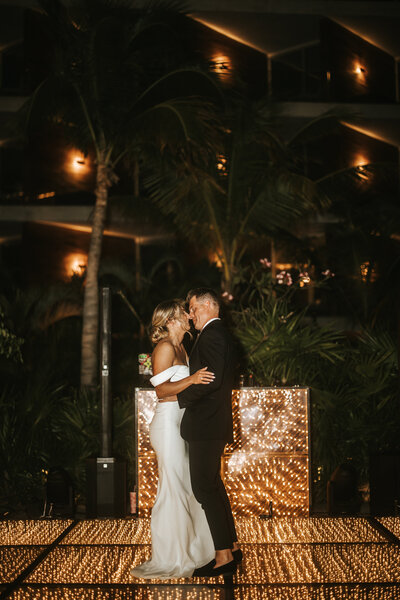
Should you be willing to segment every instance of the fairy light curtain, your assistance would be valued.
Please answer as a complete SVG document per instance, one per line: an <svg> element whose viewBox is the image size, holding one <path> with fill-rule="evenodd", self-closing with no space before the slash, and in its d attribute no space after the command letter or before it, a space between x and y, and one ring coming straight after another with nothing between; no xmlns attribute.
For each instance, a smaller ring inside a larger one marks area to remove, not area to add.
<svg viewBox="0 0 400 600"><path fill-rule="evenodd" d="M308 516L310 506L309 410L309 389L300 387L289 388L245 388L233 392L234 443L226 447L222 462L224 482L235 514L245 516L257 516L269 514L271 506L274 516ZM149 426L153 417L157 399L153 389L136 389L137 471L139 516L148 516L154 503L157 487L157 461L149 440Z"/></svg>

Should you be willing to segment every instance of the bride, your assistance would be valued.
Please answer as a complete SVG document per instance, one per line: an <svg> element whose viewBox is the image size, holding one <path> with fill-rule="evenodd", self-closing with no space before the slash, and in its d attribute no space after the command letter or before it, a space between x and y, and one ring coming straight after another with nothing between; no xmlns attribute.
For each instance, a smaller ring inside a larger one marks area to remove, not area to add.
<svg viewBox="0 0 400 600"><path fill-rule="evenodd" d="M204 368L191 375L189 373L188 358L182 343L185 333L189 331L189 318L184 308L184 302L179 299L160 303L154 311L152 319L151 338L156 345L152 355L153 376L150 381L154 387L159 398L154 416L150 426L150 439L157 456L159 480L155 503L152 510L151 519L152 556L150 560L132 569L130 574L138 578L153 578L162 579L182 577L190 577L195 569L208 563L214 558L215 550L211 535L204 511L193 495L190 479L187 444L180 435L180 424L185 409L180 409L175 395L193 384L209 384L215 376Z"/></svg>

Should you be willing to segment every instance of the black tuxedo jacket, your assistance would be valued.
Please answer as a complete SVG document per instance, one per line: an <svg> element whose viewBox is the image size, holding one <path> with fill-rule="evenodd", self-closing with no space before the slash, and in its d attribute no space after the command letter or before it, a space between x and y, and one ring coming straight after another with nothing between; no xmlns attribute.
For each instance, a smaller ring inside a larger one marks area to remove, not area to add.
<svg viewBox="0 0 400 600"><path fill-rule="evenodd" d="M233 441L232 398L235 364L235 352L233 339L225 328L221 320L216 320L209 323L199 335L190 355L190 374L194 373L199 369L205 367L216 375L214 381L206 385L200 384L192 385L178 395L179 407L186 408L181 425L181 435L186 440L221 440L227 443Z"/></svg>

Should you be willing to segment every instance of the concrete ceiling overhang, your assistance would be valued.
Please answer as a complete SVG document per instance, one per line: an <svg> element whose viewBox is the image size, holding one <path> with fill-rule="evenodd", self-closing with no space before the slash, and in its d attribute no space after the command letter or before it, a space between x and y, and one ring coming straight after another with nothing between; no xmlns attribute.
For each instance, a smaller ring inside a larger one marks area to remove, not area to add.
<svg viewBox="0 0 400 600"><path fill-rule="evenodd" d="M263 52L271 57L318 42L319 38L319 25L321 18L328 17L367 41L395 57L400 57L400 37L398 33L400 21L400 3L391 1L371 2L336 0L250 0L199 0L191 2L192 11L191 16L206 25L234 39Z"/></svg>
<svg viewBox="0 0 400 600"><path fill-rule="evenodd" d="M397 59L400 58L400 37L399 33L400 23L400 7L398 18L380 17L375 17L360 15L351 15L332 17L335 22L357 35L366 41L379 48Z"/></svg>
<svg viewBox="0 0 400 600"><path fill-rule="evenodd" d="M174 237L172 233L167 232L160 227L144 224L138 224L136 221L131 223L116 223L106 226L103 233L107 236L131 240L138 244L145 245L156 244L164 244L170 242ZM92 230L91 225L86 222L60 222L42 219L35 221L39 224L90 234Z"/></svg>
<svg viewBox="0 0 400 600"><path fill-rule="evenodd" d="M318 43L320 35L320 19L327 17L396 58L400 58L400 2L389 0L368 1L344 0L189 0L188 9L192 17L223 34L258 50L273 58L291 51ZM386 111L379 110L367 118L366 128L373 135L379 136L389 142L400 146L400 134L398 126L399 116L390 114ZM0 5L28 6L32 7L37 6L36 0L0 0ZM135 0L135 6L148 6L148 0ZM12 108L3 106L2 111ZM17 104L13 98L13 107Z"/></svg>
<svg viewBox="0 0 400 600"><path fill-rule="evenodd" d="M400 37L399 33L400 19L400 6L397 18L356 15L342 15L266 14L258 14L246 12L234 12L230 13L214 12L194 13L193 17L205 25L223 34L264 53L272 58L299 48L318 43L320 38L320 18L328 17L364 40L374 45L396 58L400 57Z"/></svg>
<svg viewBox="0 0 400 600"><path fill-rule="evenodd" d="M313 43L317 43L319 39L319 19L318 15L266 14L259 14L245 11L228 13L216 12L207 12L197 13L192 16L205 25L223 34L264 53L271 57L285 51Z"/></svg>
<svg viewBox="0 0 400 600"><path fill-rule="evenodd" d="M306 102L281 102L279 106L279 117L282 123L282 132L285 139L292 137L300 128L328 112L334 115L337 114L339 119L343 124L371 137L400 148L400 109L397 105L349 104L343 103L339 105L332 103Z"/></svg>
<svg viewBox="0 0 400 600"><path fill-rule="evenodd" d="M277 58L295 50L319 43L321 18L329 18L359 37L384 51L396 59L400 58L400 2L391 2L383 0L379 2L335 0L246 0L200 0L191 2L194 9L191 16L209 27L240 42L259 50L271 58ZM349 105L349 111L358 110L360 119L348 118L347 123L361 128L365 134L400 147L400 111L398 105L382 107ZM330 108L326 104L317 107L317 103L296 103L287 103L282 115L295 120L312 119Z"/></svg>

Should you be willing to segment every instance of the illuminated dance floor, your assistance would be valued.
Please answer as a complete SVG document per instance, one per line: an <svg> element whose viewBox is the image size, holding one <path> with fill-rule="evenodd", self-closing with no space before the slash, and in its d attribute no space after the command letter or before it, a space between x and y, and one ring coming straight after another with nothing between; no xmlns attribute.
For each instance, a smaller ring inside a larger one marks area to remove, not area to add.
<svg viewBox="0 0 400 600"><path fill-rule="evenodd" d="M277 600L330 599L379 600L400 599L400 517L376 519L358 518L280 518L266 519L239 517L237 521L239 539L244 551L244 560L238 571L233 587L224 584L223 578L211 579L185 579L162 581L133 579L129 573L131 568L149 557L150 547L149 519L144 518L133 519L9 521L0 521L0 598L23 599L121 599L187 600L260 599Z"/></svg>

